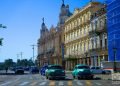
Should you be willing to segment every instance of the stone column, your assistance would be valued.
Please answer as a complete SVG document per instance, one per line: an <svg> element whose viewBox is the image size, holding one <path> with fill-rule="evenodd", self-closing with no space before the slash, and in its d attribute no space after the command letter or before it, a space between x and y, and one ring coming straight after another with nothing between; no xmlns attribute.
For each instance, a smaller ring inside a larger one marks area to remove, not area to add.
<svg viewBox="0 0 120 86"><path fill-rule="evenodd" d="M102 48L106 47L105 46L105 37L103 33L102 38Z"/></svg>
<svg viewBox="0 0 120 86"><path fill-rule="evenodd" d="M91 56L90 60L91 58L91 66L93 66L93 57Z"/></svg>
<svg viewBox="0 0 120 86"><path fill-rule="evenodd" d="M94 66L97 66L97 56L94 56Z"/></svg>

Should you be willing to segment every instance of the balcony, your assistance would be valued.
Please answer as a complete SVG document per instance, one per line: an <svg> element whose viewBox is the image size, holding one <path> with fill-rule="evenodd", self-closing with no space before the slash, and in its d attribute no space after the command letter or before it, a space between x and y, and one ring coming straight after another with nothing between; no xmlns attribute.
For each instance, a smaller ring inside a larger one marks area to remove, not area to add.
<svg viewBox="0 0 120 86"><path fill-rule="evenodd" d="M89 31L89 36L98 35L99 35L104 32L106 32L107 29L106 26L100 26L102 27L98 27L97 29Z"/></svg>
<svg viewBox="0 0 120 86"><path fill-rule="evenodd" d="M80 35L73 38L65 41L65 45L66 44L73 41L80 39L86 39L84 38L88 37L89 33L85 33L85 34Z"/></svg>
<svg viewBox="0 0 120 86"><path fill-rule="evenodd" d="M100 33L105 32L107 30L106 25L104 26L102 26L96 29L95 32Z"/></svg>
<svg viewBox="0 0 120 86"><path fill-rule="evenodd" d="M98 52L107 50L109 48L105 47L97 47L99 48L89 49L89 52L94 52L94 51Z"/></svg>

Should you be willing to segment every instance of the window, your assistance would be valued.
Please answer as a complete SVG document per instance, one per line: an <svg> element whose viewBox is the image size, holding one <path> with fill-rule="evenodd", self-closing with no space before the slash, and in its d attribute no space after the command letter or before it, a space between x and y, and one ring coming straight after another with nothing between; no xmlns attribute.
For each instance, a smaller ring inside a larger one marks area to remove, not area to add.
<svg viewBox="0 0 120 86"><path fill-rule="evenodd" d="M89 66L78 66L78 69L90 69Z"/></svg>

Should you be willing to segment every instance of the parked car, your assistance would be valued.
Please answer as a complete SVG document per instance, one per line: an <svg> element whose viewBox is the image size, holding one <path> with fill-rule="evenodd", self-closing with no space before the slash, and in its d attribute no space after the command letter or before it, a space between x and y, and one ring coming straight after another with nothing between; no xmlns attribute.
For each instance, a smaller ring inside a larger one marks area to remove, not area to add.
<svg viewBox="0 0 120 86"><path fill-rule="evenodd" d="M83 78L87 79L85 78L89 79L93 79L94 76L91 71L89 66L81 64L78 64L78 66L77 64L72 72L73 78L81 79Z"/></svg>
<svg viewBox="0 0 120 86"><path fill-rule="evenodd" d="M65 70L61 67L63 66L57 65L48 65L48 67L45 72L45 75L47 79L65 79Z"/></svg>
<svg viewBox="0 0 120 86"><path fill-rule="evenodd" d="M36 67L31 67L30 69L30 73L34 74L39 73L39 69Z"/></svg>
<svg viewBox="0 0 120 86"><path fill-rule="evenodd" d="M48 67L48 65L44 65L46 66L41 67L40 72L41 75L45 76L45 72Z"/></svg>
<svg viewBox="0 0 120 86"><path fill-rule="evenodd" d="M30 69L30 67L24 67L24 69L25 71L29 71Z"/></svg>
<svg viewBox="0 0 120 86"><path fill-rule="evenodd" d="M16 74L24 74L24 68L22 67L17 67L14 69L15 73Z"/></svg>
<svg viewBox="0 0 120 86"><path fill-rule="evenodd" d="M99 66L94 66L90 68L93 74L110 74L112 72L109 70L105 70L103 69Z"/></svg>

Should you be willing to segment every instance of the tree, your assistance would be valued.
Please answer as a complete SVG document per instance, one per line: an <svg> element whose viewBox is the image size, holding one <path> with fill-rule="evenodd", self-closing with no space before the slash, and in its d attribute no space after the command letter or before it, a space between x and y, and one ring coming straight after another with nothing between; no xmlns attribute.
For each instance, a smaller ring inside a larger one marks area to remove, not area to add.
<svg viewBox="0 0 120 86"><path fill-rule="evenodd" d="M12 59L6 59L4 62L4 67L11 67L15 65L15 61L14 63Z"/></svg>

